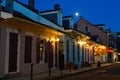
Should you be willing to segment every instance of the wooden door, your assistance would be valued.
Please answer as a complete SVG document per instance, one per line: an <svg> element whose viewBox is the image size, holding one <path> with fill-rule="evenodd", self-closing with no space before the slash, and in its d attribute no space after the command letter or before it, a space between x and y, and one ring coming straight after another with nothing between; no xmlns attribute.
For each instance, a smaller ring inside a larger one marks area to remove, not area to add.
<svg viewBox="0 0 120 80"><path fill-rule="evenodd" d="M50 50L50 54L49 52L50 56L50 67L53 68L53 45L50 44L50 49L49 47Z"/></svg>
<svg viewBox="0 0 120 80"><path fill-rule="evenodd" d="M57 47L58 43L56 41L55 43L55 66L57 69L58 65L58 45Z"/></svg>
<svg viewBox="0 0 120 80"><path fill-rule="evenodd" d="M51 68L53 68L53 46L50 42L46 42L46 47L45 58L45 62L49 64L47 65Z"/></svg>
<svg viewBox="0 0 120 80"><path fill-rule="evenodd" d="M11 72L16 72L17 70L17 57L18 51L17 53L18 45L18 34L16 33L10 33L9 44L9 67L8 71Z"/></svg>

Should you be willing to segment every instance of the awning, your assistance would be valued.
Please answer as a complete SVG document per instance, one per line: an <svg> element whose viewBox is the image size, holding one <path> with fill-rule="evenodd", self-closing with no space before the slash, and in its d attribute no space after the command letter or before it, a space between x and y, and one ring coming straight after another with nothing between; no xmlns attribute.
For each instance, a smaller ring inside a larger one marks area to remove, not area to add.
<svg viewBox="0 0 120 80"><path fill-rule="evenodd" d="M64 35L65 32L63 31L58 30L50 27L51 26L46 26L46 25L34 22L20 18L16 17L12 17L14 18L4 19L2 19L2 22L3 24L8 26L9 27L20 30L34 32L32 33L39 34L49 37L54 37Z"/></svg>

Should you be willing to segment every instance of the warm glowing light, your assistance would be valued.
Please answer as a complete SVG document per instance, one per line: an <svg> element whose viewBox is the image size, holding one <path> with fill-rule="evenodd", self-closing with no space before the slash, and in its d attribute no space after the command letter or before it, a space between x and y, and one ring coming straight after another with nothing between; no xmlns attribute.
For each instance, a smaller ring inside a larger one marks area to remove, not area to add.
<svg viewBox="0 0 120 80"><path fill-rule="evenodd" d="M81 41L76 42L79 44L81 44Z"/></svg>
<svg viewBox="0 0 120 80"><path fill-rule="evenodd" d="M50 40L51 42L55 41L59 41L61 39L57 38L51 38Z"/></svg>
<svg viewBox="0 0 120 80"><path fill-rule="evenodd" d="M59 41L59 38L57 38L56 41Z"/></svg>
<svg viewBox="0 0 120 80"><path fill-rule="evenodd" d="M78 44L82 44L80 45L85 44L87 43L84 41L78 41Z"/></svg>
<svg viewBox="0 0 120 80"><path fill-rule="evenodd" d="M50 41L55 41L55 38L51 38Z"/></svg>
<svg viewBox="0 0 120 80"><path fill-rule="evenodd" d="M88 43L87 45L86 43L86 47L89 47Z"/></svg>

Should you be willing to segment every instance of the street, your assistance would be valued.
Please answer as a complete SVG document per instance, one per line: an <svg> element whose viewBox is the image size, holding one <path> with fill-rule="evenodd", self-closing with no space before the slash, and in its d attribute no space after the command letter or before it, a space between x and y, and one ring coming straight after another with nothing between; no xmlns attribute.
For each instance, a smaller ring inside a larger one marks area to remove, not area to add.
<svg viewBox="0 0 120 80"><path fill-rule="evenodd" d="M86 72L78 74L79 75L68 76L70 77L65 77L61 79L55 79L58 80L120 80L120 63L115 63L117 64L114 64L111 66L98 69Z"/></svg>

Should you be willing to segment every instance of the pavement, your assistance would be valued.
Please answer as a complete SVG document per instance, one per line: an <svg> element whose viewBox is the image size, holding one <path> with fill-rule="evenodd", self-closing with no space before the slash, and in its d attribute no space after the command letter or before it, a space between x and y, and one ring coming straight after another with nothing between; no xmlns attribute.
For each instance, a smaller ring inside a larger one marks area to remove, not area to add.
<svg viewBox="0 0 120 80"><path fill-rule="evenodd" d="M92 64L92 66L90 67L86 67L74 70L72 68L71 72L70 69L64 70L62 72L59 70L53 70L51 71L51 75L50 77L48 72L46 73L39 74L33 75L33 79L32 80L55 80L55 79L69 76L74 75L88 71L100 68L109 66L115 63L103 63L102 62L101 67L97 67L97 64ZM21 77L7 79L1 79L4 80L31 80L31 79L30 76L19 76Z"/></svg>

